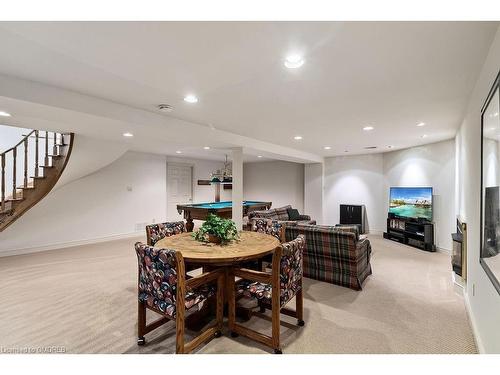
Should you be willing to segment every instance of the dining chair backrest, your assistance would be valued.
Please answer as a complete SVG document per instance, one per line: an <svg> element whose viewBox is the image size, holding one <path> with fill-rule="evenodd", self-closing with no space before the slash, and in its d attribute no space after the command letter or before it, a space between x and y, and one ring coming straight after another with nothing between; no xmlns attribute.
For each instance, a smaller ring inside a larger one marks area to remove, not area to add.
<svg viewBox="0 0 500 375"><path fill-rule="evenodd" d="M174 250L164 249L160 249L138 242L136 242L135 247L138 260L138 282L139 300L146 303L149 307L158 312L164 314L174 317L176 313L176 306L178 283L184 284L184 272L180 272L183 267L182 257Z"/></svg>
<svg viewBox="0 0 500 375"><path fill-rule="evenodd" d="M153 246L160 240L167 237L185 232L185 225L183 221L178 221L176 222L169 222L154 224L147 225L146 228L147 243L149 246Z"/></svg>
<svg viewBox="0 0 500 375"><path fill-rule="evenodd" d="M275 251L273 261L273 268L272 272L276 275L276 281L278 272L279 274L280 296L280 305L283 306L295 296L302 287L303 269L303 253L305 246L305 239L304 235L299 235L296 239L284 243ZM279 260L274 258L279 257Z"/></svg>
<svg viewBox="0 0 500 375"><path fill-rule="evenodd" d="M254 218L250 220L250 227L252 231L269 234L277 238L281 242L285 242L285 228L284 224L280 223L279 221L270 219L262 218Z"/></svg>

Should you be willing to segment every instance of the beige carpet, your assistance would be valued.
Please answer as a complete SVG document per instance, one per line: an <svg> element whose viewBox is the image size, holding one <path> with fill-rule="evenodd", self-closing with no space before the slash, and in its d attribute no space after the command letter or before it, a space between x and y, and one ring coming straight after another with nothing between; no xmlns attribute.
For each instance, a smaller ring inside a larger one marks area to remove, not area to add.
<svg viewBox="0 0 500 375"><path fill-rule="evenodd" d="M294 318L283 317L282 336L284 353L477 353L462 297L456 291L451 280L449 255L437 253L427 253L371 235L374 253L372 258L373 272L361 292L305 278L305 328L296 327ZM71 353L174 353L175 331L173 322L148 335L148 346L142 347L136 346L136 259L133 247L134 239L130 239L28 255L0 258L0 346L4 351L18 348L60 346ZM215 339L200 348L199 353L268 353L269 349L243 338L231 339L226 331L222 338ZM253 317L248 325L269 332L271 323L267 320Z"/></svg>

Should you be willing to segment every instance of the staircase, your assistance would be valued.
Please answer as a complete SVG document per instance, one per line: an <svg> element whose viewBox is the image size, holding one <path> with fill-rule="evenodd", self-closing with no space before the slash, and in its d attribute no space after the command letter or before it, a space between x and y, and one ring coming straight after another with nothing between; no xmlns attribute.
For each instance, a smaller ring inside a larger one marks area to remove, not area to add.
<svg viewBox="0 0 500 375"><path fill-rule="evenodd" d="M0 154L0 232L6 228L47 195L55 185L63 172L70 157L74 139L74 133L67 134L45 131L33 130L25 135L22 140L13 147Z"/></svg>

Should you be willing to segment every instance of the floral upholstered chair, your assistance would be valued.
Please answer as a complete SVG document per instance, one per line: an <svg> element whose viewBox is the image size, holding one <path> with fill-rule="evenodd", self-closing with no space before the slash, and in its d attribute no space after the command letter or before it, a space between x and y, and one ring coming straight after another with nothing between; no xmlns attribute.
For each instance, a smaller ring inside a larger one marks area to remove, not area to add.
<svg viewBox="0 0 500 375"><path fill-rule="evenodd" d="M176 222L168 222L156 224L151 224L146 226L147 244L153 246L160 240L167 237L185 232L185 226L183 221Z"/></svg>
<svg viewBox="0 0 500 375"><path fill-rule="evenodd" d="M223 302L224 274L222 270L215 270L186 280L184 261L181 253L174 250L159 249L137 242L135 248L138 259L138 345L144 345L146 341L144 335L171 320L176 321L176 353L188 353L204 342L213 337L220 337L223 321ZM188 343L184 343L185 316L186 311L205 301L216 293L217 296L216 321L199 336ZM162 318L146 325L146 310L160 314Z"/></svg>
<svg viewBox="0 0 500 375"><path fill-rule="evenodd" d="M254 218L249 220L249 225L250 231L269 234L277 238L281 243L285 242L285 224L276 220L264 218ZM272 255L268 255L258 260L257 270L263 270L263 266L264 262L268 264L272 262Z"/></svg>
<svg viewBox="0 0 500 375"><path fill-rule="evenodd" d="M250 229L252 231L269 234L277 238L281 242L285 242L285 225L275 220L263 218L254 218L249 221Z"/></svg>
<svg viewBox="0 0 500 375"><path fill-rule="evenodd" d="M299 326L304 326L303 315L302 263L302 255L305 244L305 237L301 235L294 240L282 244L274 251L272 263L272 273L268 273L234 267L230 272L228 281L229 325L233 338L240 334L251 339L256 339L260 342L273 348L275 353L281 354L280 337L280 313L295 317ZM272 337L258 333L235 322L236 300L241 295L258 300L262 312L269 307L272 313ZM291 310L284 306L294 297L296 298L296 310ZM235 277L242 279L235 283Z"/></svg>

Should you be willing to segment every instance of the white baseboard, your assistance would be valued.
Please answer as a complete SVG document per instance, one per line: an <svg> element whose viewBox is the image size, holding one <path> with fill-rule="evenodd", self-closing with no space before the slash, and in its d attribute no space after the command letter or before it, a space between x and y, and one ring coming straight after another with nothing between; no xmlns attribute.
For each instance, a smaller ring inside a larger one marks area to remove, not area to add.
<svg viewBox="0 0 500 375"><path fill-rule="evenodd" d="M132 238L141 236L145 238L145 231L140 231L138 232L134 232L114 235L90 239L86 239L66 242L60 243L56 243L42 246L30 247L4 251L0 251L0 257L19 255L34 253L77 246L100 243L105 242L122 239Z"/></svg>
<svg viewBox="0 0 500 375"><path fill-rule="evenodd" d="M466 309L469 319L471 323L474 339L476 343L476 345L480 354L485 354L485 352L483 344L478 330L476 321L474 317L474 315L471 308L468 294L464 288L464 298Z"/></svg>
<svg viewBox="0 0 500 375"><path fill-rule="evenodd" d="M442 253L449 255L451 255L451 250L449 249L444 248L440 247L437 247L436 245L436 251Z"/></svg>

